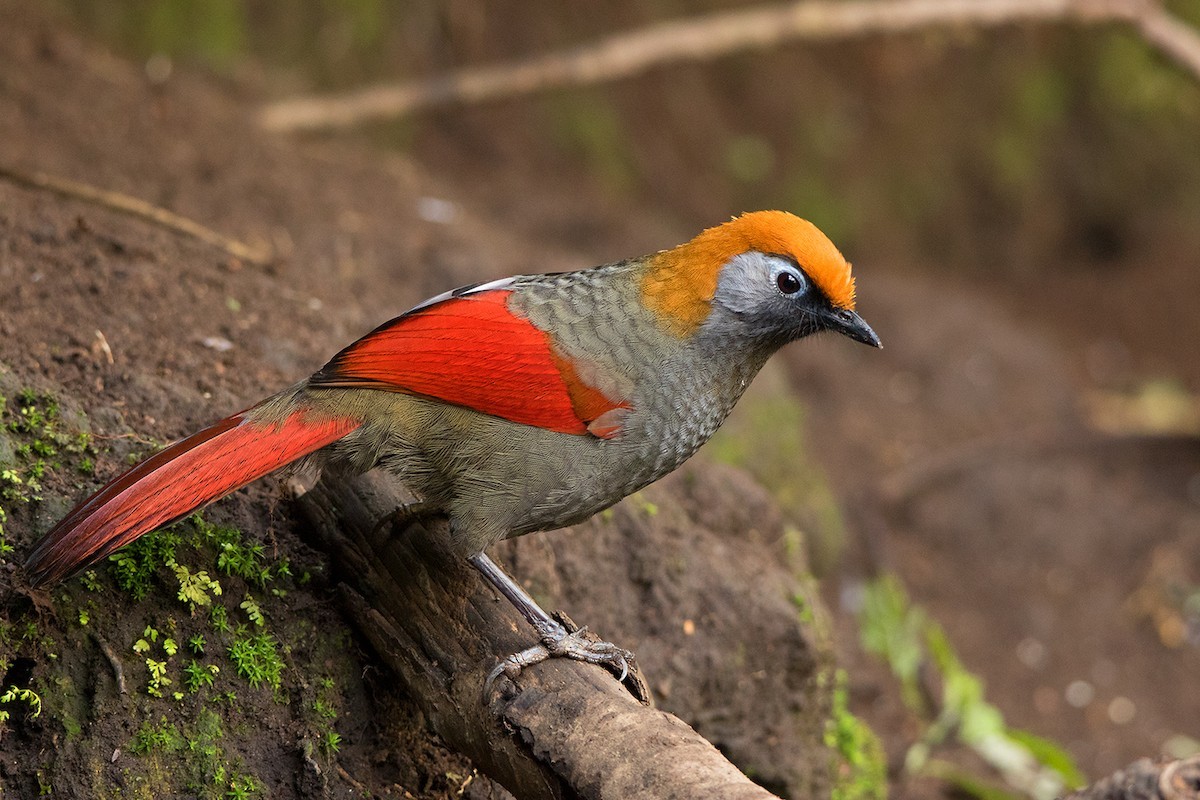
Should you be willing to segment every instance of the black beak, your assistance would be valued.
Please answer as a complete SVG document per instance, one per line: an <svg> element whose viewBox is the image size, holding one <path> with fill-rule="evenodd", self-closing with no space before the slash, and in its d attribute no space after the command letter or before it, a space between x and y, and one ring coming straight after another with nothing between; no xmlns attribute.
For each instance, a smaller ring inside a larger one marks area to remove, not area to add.
<svg viewBox="0 0 1200 800"><path fill-rule="evenodd" d="M841 333L854 340L878 348L882 347L880 339L863 318L853 311L842 309L833 309L824 316L828 329Z"/></svg>

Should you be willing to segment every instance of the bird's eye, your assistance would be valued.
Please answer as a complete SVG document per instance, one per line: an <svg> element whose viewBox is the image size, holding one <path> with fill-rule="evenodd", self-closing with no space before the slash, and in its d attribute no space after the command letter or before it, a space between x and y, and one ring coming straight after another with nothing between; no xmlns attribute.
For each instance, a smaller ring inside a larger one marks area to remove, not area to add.
<svg viewBox="0 0 1200 800"><path fill-rule="evenodd" d="M803 288L803 281L794 271L784 269L780 271L776 276L776 284L779 291L786 295L794 294Z"/></svg>

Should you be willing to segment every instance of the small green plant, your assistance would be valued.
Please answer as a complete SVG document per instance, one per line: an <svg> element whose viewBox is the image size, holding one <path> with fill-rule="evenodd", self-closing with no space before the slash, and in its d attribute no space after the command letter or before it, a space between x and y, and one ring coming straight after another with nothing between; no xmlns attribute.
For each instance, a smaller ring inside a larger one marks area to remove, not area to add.
<svg viewBox="0 0 1200 800"><path fill-rule="evenodd" d="M21 702L26 704L29 709L29 717L34 718L40 716L42 708L42 701L39 695L31 689L9 686L0 696L0 706ZM7 722L11 713L8 709L0 707L0 724Z"/></svg>
<svg viewBox="0 0 1200 800"><path fill-rule="evenodd" d="M206 640L202 634L196 634L188 639L187 647L194 655L201 655L205 652Z"/></svg>
<svg viewBox="0 0 1200 800"><path fill-rule="evenodd" d="M259 605L251 596L247 595L245 600L238 606L245 611L250 621L257 626L261 627L265 625L265 617Z"/></svg>
<svg viewBox="0 0 1200 800"><path fill-rule="evenodd" d="M971 749L1002 775L1008 784L1034 798L1052 798L1085 782L1082 775L1066 751L1048 740L1008 727L998 709L986 701L983 682L965 668L941 626L910 602L904 587L895 576L885 576L868 585L859 619L863 647L885 658L901 683L904 700L925 722L925 731L906 756L906 770L939 776L965 789L988 786L957 769L931 758L932 749L952 736ZM942 690L940 709L935 713L921 697L918 681L922 666L932 666L940 675Z"/></svg>
<svg viewBox="0 0 1200 800"><path fill-rule="evenodd" d="M246 544L239 541L227 540L222 542L217 564L219 569L232 576L237 576L251 582L263 585L270 579L270 571L263 562L264 548L259 542Z"/></svg>
<svg viewBox="0 0 1200 800"><path fill-rule="evenodd" d="M243 627L239 626L238 632L228 650L228 654L238 674L248 682L252 688L257 688L265 684L276 690L280 688L283 663L278 653L277 643L271 635L262 632L248 637Z"/></svg>
<svg viewBox="0 0 1200 800"><path fill-rule="evenodd" d="M340 749L342 738L338 732L332 729L328 729L323 735L321 741L321 748L326 756L334 756Z"/></svg>
<svg viewBox="0 0 1200 800"><path fill-rule="evenodd" d="M102 585L98 577L97 571L93 569L89 569L81 576L80 581L86 590L92 592L99 591Z"/></svg>
<svg viewBox="0 0 1200 800"><path fill-rule="evenodd" d="M164 660L156 660L148 655L153 648L153 643L158 643L161 635L159 631L149 624L143 631L143 636L134 642L132 648L135 653L147 656L145 662L149 675L147 687L147 693L152 696L162 698L164 694L164 689L172 684L172 680L166 675L168 660L178 652L178 643L172 637L162 637L161 647L166 656Z"/></svg>
<svg viewBox="0 0 1200 800"><path fill-rule="evenodd" d="M4 533L4 524L7 518L7 514L1 506L0 508L0 563L4 563L6 556L14 552L14 548L6 540Z"/></svg>
<svg viewBox="0 0 1200 800"><path fill-rule="evenodd" d="M211 579L206 571L191 572L188 567L179 564L172 560L168 564L174 572L179 583L177 598L188 605L190 611L194 613L198 606L211 606L213 597L222 595L222 589L218 581Z"/></svg>
<svg viewBox="0 0 1200 800"><path fill-rule="evenodd" d="M326 757L333 757L339 750L342 739L340 735L332 726L333 721L337 719L338 712L334 704L336 700L335 682L332 677L326 676L317 682L317 695L311 706L316 718L310 724L316 745Z"/></svg>
<svg viewBox="0 0 1200 800"><path fill-rule="evenodd" d="M231 630L228 620L228 610L222 605L213 605L210 614L210 620L214 630L221 633L225 633Z"/></svg>
<svg viewBox="0 0 1200 800"><path fill-rule="evenodd" d="M273 568L266 563L265 549L262 544L255 542L246 542L242 533L236 528L207 521L198 513L188 519L194 530L194 538L197 544L208 544L218 549L217 569L226 575L239 577L261 587L277 577L291 574L285 560Z"/></svg>
<svg viewBox="0 0 1200 800"><path fill-rule="evenodd" d="M28 502L28 498L24 492L25 481L17 470L12 468L0 469L0 498L7 501Z"/></svg>
<svg viewBox="0 0 1200 800"><path fill-rule="evenodd" d="M233 776L230 780L229 788L225 795L228 800L247 800L252 797L258 796L261 792L263 787L257 779L249 775L238 774Z"/></svg>
<svg viewBox="0 0 1200 800"><path fill-rule="evenodd" d="M188 691L194 694L202 688L208 688L213 686L215 677L219 672L219 668L215 665L202 665L193 658L188 665L184 667L184 684Z"/></svg>
<svg viewBox="0 0 1200 800"><path fill-rule="evenodd" d="M919 671L925 656L922 641L922 633L928 623L924 612L910 603L903 586L896 577L888 575L875 581L866 587L859 616L860 636L865 649L883 658L900 681L903 700L915 712L921 715L927 714L919 683Z"/></svg>
<svg viewBox="0 0 1200 800"><path fill-rule="evenodd" d="M133 651L138 654L149 652L151 648L151 643L156 643L160 635L158 630L153 627L148 625L144 630L141 638L136 641L133 646Z"/></svg>
<svg viewBox="0 0 1200 800"><path fill-rule="evenodd" d="M145 662L150 676L147 688L147 693L155 697L162 698L164 688L172 683L171 679L166 676L166 671L167 665L166 661L158 661L147 657Z"/></svg>

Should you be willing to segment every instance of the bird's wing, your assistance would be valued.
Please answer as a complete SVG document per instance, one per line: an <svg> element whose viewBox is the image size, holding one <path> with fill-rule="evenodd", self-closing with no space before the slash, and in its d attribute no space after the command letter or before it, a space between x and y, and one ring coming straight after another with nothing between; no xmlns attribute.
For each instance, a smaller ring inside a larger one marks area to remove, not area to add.
<svg viewBox="0 0 1200 800"><path fill-rule="evenodd" d="M311 387L381 389L428 397L520 423L565 433L610 438L619 434L626 406L581 381L571 361L556 351L548 334L509 310L506 300L512 292L511 281L506 280L441 294L383 325L341 351L308 382Z"/></svg>

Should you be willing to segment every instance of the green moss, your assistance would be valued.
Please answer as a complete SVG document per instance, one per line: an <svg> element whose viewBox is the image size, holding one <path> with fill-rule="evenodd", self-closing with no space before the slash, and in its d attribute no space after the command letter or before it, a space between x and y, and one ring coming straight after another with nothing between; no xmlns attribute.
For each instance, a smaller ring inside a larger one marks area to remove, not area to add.
<svg viewBox="0 0 1200 800"><path fill-rule="evenodd" d="M61 716L61 721L66 732L68 740L73 739L81 734L83 730L82 724L76 717L65 714Z"/></svg>
<svg viewBox="0 0 1200 800"><path fill-rule="evenodd" d="M157 724L144 720L129 747L130 752L137 754L145 754L153 752L169 753L177 753L183 749L185 741L175 724L162 717Z"/></svg>
<svg viewBox="0 0 1200 800"><path fill-rule="evenodd" d="M179 536L172 528L148 533L109 558L111 572L118 587L132 596L134 600L143 600L151 590L155 576L160 568L175 562L176 549L179 543Z"/></svg>
<svg viewBox="0 0 1200 800"><path fill-rule="evenodd" d="M237 690L269 685L278 698L303 689L283 684L284 655L290 648L267 629L277 618L278 600L294 587L290 565L233 527L215 524L197 516L140 539L82 577L55 590L53 600L72 651L83 651L92 638L110 641L129 681L137 734L121 748L138 756L128 768L128 779L115 786L107 759L96 774L93 796L153 797L165 794L217 799L262 796L262 782L245 768L237 752L255 732L256 720L241 721ZM11 514L24 526L30 514L12 508L42 501L66 506L66 497L50 497L41 487L54 479L75 481L95 467L90 438L49 394L1 384L8 399L0 397L0 562L13 551L3 535ZM105 731L114 711L74 685L75 663L56 658L56 643L30 616L16 621L0 614L0 674L4 674L18 654L34 656L44 665L33 690L0 686L0 719L30 715L38 699L45 698L45 716L60 730L60 742L74 748L87 746L80 740L92 734L91 718ZM339 700L335 686L305 718L317 746L331 755L341 743L333 724ZM340 632L329 630L328 650L343 657L346 651ZM242 592L226 598L221 584L231 580ZM195 613L173 615L169 608L177 603ZM128 617L144 615L146 619L131 630ZM235 629L229 612L250 623ZM100 612L108 608L125 610L116 616ZM45 508L38 514L53 515L58 508ZM244 589L261 588L251 596Z"/></svg>
<svg viewBox="0 0 1200 800"><path fill-rule="evenodd" d="M6 507L41 502L43 482L51 475L65 467L77 468L80 463L90 462L94 453L89 432L78 429L86 425L86 419L81 417L64 425L59 404L54 395L23 387L10 399L0 394L0 564L4 562L13 549L6 539L5 527L8 517Z"/></svg>
<svg viewBox="0 0 1200 800"><path fill-rule="evenodd" d="M156 796L162 796L170 786L185 789L187 794L211 800L257 797L261 794L263 784L254 776L241 771L240 760L230 755L225 746L228 739L220 716L208 708L200 708L194 719L178 724L163 716L156 722L144 720L129 746L129 751L144 758L144 775L129 774L126 782L136 786L146 782L159 787Z"/></svg>
<svg viewBox="0 0 1200 800"><path fill-rule="evenodd" d="M869 726L851 713L848 707L847 676L840 668L835 674L831 715L825 728L824 743L835 755L834 771L835 781L831 796L832 800L883 800L887 795L886 759L881 743Z"/></svg>

